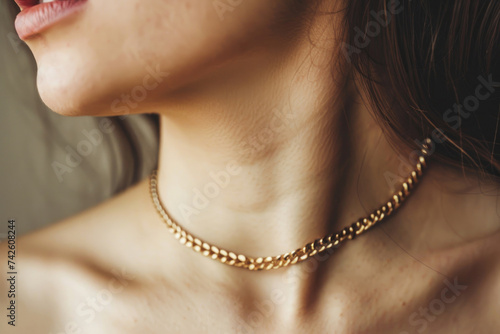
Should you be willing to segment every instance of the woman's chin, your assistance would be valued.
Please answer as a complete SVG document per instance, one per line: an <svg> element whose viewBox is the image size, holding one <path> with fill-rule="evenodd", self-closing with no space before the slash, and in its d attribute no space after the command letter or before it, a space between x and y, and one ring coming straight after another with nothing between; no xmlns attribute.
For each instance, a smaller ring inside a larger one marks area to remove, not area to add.
<svg viewBox="0 0 500 334"><path fill-rule="evenodd" d="M97 83L90 81L86 75L79 75L75 72L67 71L62 75L54 75L54 71L42 66L38 68L37 85L40 97L47 107L58 114L66 116L117 116L117 113L113 114L109 107L110 105L109 96L113 94L109 92Z"/></svg>
<svg viewBox="0 0 500 334"><path fill-rule="evenodd" d="M53 111L61 115L68 116L80 116L91 115L90 111L87 108L82 96L77 96L77 94L69 92L68 90L63 88L51 86L52 87L47 87L47 85L39 84L38 88L40 96L45 105Z"/></svg>
<svg viewBox="0 0 500 334"><path fill-rule="evenodd" d="M85 95L77 80L71 80L72 75L67 70L65 75L60 75L61 71L52 66L44 66L38 63L37 87L42 101L53 111L59 114L71 116L84 115Z"/></svg>
<svg viewBox="0 0 500 334"><path fill-rule="evenodd" d="M146 66L145 70L131 71L126 71L126 66L109 64L109 66L96 66L91 62L58 63L45 59L37 61L38 66L37 85L39 94L43 101L50 109L59 114L69 116L119 116L144 112L149 112L148 106L158 99L168 95L169 89L167 82L168 72L162 70L160 66Z"/></svg>
<svg viewBox="0 0 500 334"><path fill-rule="evenodd" d="M86 94L77 90L66 90L62 88L48 87L40 84L39 89L40 96L45 105L52 111L64 116L119 116L108 111L102 106L106 103L100 103Z"/></svg>

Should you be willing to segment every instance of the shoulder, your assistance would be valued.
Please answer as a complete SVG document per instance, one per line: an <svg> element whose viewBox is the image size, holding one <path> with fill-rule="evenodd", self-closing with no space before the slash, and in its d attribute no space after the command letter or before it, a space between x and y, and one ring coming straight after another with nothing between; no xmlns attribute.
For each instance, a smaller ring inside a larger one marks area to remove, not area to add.
<svg viewBox="0 0 500 334"><path fill-rule="evenodd" d="M474 332L491 333L497 331L500 326L500 286L500 233L498 232L478 242L480 246L470 252L475 253L473 257L474 261L465 266L458 274L467 279L465 294L466 313L463 317L470 320L468 324L474 324ZM464 259L468 256L464 254Z"/></svg>
<svg viewBox="0 0 500 334"><path fill-rule="evenodd" d="M481 271L478 272L477 280L481 286L479 296L482 301L478 299L478 305L482 304L482 308L478 309L478 313L484 313L487 322L486 329L492 333L496 331L500 328L500 246L500 233L496 233L492 240L493 245L491 247L492 252L489 255L485 260L485 276L481 275Z"/></svg>
<svg viewBox="0 0 500 334"><path fill-rule="evenodd" d="M15 306L15 333L53 332L72 333L83 325L91 323L110 300L119 296L126 286L132 285L137 277L127 255L128 245L134 245L134 237L145 228L132 204L142 205L140 198L145 186L142 182L126 192L94 208L40 230L15 239L11 242L5 241L0 244L0 255L5 259L9 251L15 251L12 261L14 266L13 275L2 269L0 285L0 292L13 291L10 299ZM3 320L0 324L0 332L7 333L14 328Z"/></svg>

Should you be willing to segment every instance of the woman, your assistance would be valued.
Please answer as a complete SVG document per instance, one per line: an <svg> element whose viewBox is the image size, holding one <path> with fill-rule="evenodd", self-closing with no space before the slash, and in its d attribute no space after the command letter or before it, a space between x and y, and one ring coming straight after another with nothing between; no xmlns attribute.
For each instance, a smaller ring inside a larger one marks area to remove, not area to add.
<svg viewBox="0 0 500 334"><path fill-rule="evenodd" d="M62 115L124 116L139 113L157 113L162 121L158 172L118 196L86 212L18 240L17 322L15 327L2 323L2 329L22 333L282 333L318 333L493 333L499 329L500 294L498 149L500 5L497 1L441 3L430 1L206 1L111 1L95 0L46 3L16 0L24 10L15 22L19 35L31 47L38 64L38 87L45 104Z"/></svg>

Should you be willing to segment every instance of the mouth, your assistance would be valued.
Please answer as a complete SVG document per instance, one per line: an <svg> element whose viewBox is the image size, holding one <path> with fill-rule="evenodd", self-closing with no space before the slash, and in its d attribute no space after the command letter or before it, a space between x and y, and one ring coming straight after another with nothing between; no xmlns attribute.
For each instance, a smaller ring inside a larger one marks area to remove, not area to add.
<svg viewBox="0 0 500 334"><path fill-rule="evenodd" d="M21 11L16 18L15 26L19 36L22 40L28 39L38 34L64 19L68 18L81 11L88 0L15 0L18 5L21 9Z"/></svg>

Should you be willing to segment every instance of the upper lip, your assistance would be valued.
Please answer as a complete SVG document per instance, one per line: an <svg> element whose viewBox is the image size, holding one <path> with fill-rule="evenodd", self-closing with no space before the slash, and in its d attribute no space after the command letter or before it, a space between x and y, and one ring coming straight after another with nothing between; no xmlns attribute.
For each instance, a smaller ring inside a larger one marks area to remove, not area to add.
<svg viewBox="0 0 500 334"><path fill-rule="evenodd" d="M27 8L32 7L41 3L40 2L39 0L15 0L15 1L21 9L22 10L26 9Z"/></svg>

